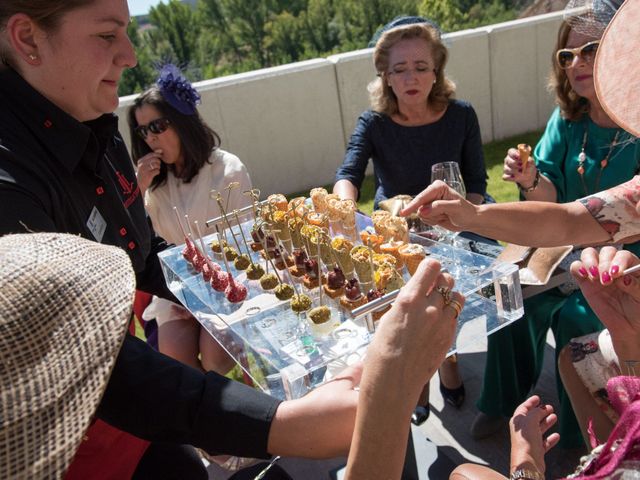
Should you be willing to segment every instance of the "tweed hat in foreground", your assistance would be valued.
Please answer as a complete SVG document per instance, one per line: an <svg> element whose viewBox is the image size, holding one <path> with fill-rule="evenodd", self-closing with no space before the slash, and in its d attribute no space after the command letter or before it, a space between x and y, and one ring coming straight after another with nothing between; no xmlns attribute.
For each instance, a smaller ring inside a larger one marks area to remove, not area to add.
<svg viewBox="0 0 640 480"><path fill-rule="evenodd" d="M135 277L128 257L124 251L70 235L50 233L11 235L0 238L0 478L61 478L75 453L102 397L130 318L135 287Z"/></svg>
<svg viewBox="0 0 640 480"><path fill-rule="evenodd" d="M604 109L612 120L621 127L636 136L640 136L640 64L638 56L640 51L640 0L626 0L622 5L607 28L597 52L594 69L594 82L597 96Z"/></svg>

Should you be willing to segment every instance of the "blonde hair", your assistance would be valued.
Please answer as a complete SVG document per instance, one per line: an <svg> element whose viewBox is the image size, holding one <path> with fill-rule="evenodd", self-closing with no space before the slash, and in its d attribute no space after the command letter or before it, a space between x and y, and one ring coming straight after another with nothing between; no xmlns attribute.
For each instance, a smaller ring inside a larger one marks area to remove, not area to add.
<svg viewBox="0 0 640 480"><path fill-rule="evenodd" d="M418 38L425 40L431 49L435 65L436 80L426 101L437 111L442 111L447 107L449 100L455 93L455 84L445 76L444 71L448 58L448 51L441 40L439 31L433 26L426 23L420 23L396 27L382 34L375 47L374 54L374 65L378 73L378 78L371 82L368 87L371 108L375 111L390 116L399 113L397 98L388 83L389 55L392 48L402 40Z"/></svg>

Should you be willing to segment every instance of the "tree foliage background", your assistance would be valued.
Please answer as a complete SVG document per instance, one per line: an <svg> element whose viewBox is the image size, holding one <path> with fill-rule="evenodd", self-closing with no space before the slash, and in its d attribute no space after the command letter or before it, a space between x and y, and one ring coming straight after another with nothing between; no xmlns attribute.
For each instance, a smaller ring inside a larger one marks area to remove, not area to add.
<svg viewBox="0 0 640 480"><path fill-rule="evenodd" d="M157 65L170 61L182 67L189 79L195 81L365 48L373 34L387 22L399 15L421 15L436 21L445 33L515 19L525 0L198 0L195 8L176 0L169 0L151 8L142 28L135 18L129 27L129 34L138 54L138 66L125 72L119 93L125 95L142 91L155 81Z"/></svg>

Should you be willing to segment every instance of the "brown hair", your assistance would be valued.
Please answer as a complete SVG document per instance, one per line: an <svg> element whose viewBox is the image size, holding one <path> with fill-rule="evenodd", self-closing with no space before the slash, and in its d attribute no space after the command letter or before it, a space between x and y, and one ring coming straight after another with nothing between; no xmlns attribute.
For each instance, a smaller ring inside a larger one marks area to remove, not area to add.
<svg viewBox="0 0 640 480"><path fill-rule="evenodd" d="M426 23L420 23L395 27L382 34L375 47L374 56L374 65L378 73L378 78L369 84L370 103L373 110L390 116L399 113L397 99L387 81L389 62L389 55L391 48L401 41L407 39L420 38L426 41L431 49L435 64L436 81L428 97L428 102L438 111L444 110L447 106L450 98L455 92L455 84L445 76L444 71L448 58L448 51L441 40L439 31L433 26Z"/></svg>
<svg viewBox="0 0 640 480"><path fill-rule="evenodd" d="M153 86L136 98L128 111L128 122L130 130L132 151L132 157L136 160L152 151L145 141L134 132L138 125L135 115L136 110L145 105L150 105L157 109L162 117L169 119L171 127L175 129L180 141L180 147L184 162L184 168L181 174L184 183L189 183L198 173L205 163L210 163L211 152L220 146L220 136L206 124L197 111L194 115L184 115L174 108L165 100L157 86ZM153 178L150 186L152 190L166 183L168 168L175 168L161 161L160 173Z"/></svg>
<svg viewBox="0 0 640 480"><path fill-rule="evenodd" d="M87 6L92 4L96 0L0 0L0 34L3 34L6 29L8 20L15 14L22 13L28 16L41 28L49 33L54 33L59 26L62 18L68 12L78 8ZM12 61L10 51L10 47L4 35L0 35L0 59L4 65L15 67Z"/></svg>
<svg viewBox="0 0 640 480"><path fill-rule="evenodd" d="M562 23L559 29L555 49L554 47L552 58L552 69L549 77L548 86L549 91L555 94L556 101L561 111L562 116L567 119L573 121L579 120L589 109L589 103L587 99L576 94L572 88L565 70L561 69L558 64L556 58L556 52L561 49L566 47L569 35L572 29L571 25L565 20Z"/></svg>

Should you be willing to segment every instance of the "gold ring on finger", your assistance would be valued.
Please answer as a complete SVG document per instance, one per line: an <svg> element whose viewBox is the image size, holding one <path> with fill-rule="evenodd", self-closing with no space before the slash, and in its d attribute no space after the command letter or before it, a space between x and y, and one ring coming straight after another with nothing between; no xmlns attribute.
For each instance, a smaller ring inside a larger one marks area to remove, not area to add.
<svg viewBox="0 0 640 480"><path fill-rule="evenodd" d="M457 300L453 299L447 303L446 302L445 307L450 307L454 309L455 313L454 319L457 319L461 313L463 307L462 306Z"/></svg>
<svg viewBox="0 0 640 480"><path fill-rule="evenodd" d="M439 286L435 288L437 292L440 293L443 298L445 305L450 303L451 301L451 291L448 287Z"/></svg>

